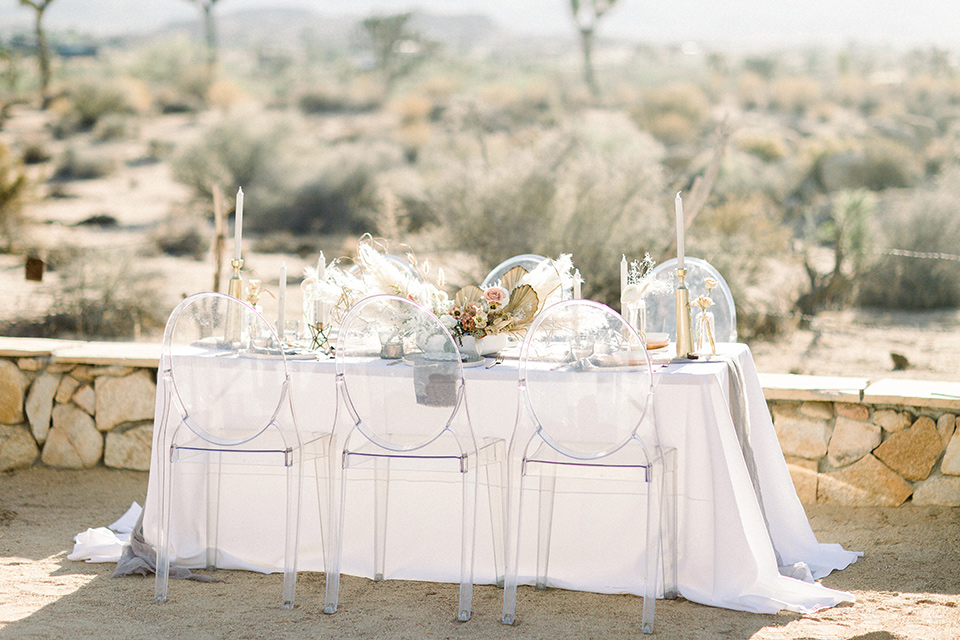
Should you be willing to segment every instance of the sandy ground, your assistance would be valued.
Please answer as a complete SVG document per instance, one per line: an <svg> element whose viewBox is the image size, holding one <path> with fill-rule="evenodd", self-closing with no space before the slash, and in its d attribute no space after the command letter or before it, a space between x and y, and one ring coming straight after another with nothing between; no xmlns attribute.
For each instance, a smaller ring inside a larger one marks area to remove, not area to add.
<svg viewBox="0 0 960 640"><path fill-rule="evenodd" d="M229 571L218 572L224 583L171 582L169 603L153 604L153 577L111 578L114 564L89 564L67 560L76 533L115 521L135 499L142 504L147 486L147 473L104 469L65 471L38 467L0 474L0 640L40 638L194 638L206 639L393 638L496 638L605 639L639 635L641 599L635 597L520 588L517 625L508 628L499 623L501 591L489 585L476 588L473 620L463 624L455 621L457 585L402 581L379 582L344 576L340 611L331 617L321 613L324 576L316 573L300 573L296 609L282 612L279 607L281 576ZM960 634L960 509L911 506L863 509L811 506L807 512L819 540L866 552L855 565L822 579L826 586L855 593L858 602L810 614L759 615L709 607L681 600L657 602L655 637L664 639L955 640Z"/></svg>

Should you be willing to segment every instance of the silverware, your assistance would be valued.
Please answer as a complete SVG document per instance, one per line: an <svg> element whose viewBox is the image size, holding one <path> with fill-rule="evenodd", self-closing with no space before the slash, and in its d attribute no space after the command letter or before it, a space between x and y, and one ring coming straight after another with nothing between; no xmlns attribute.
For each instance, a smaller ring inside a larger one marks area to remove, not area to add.
<svg viewBox="0 0 960 640"><path fill-rule="evenodd" d="M502 363L504 359L503 353L497 353L496 357L495 357L494 361L484 367L487 369L493 368L492 367Z"/></svg>

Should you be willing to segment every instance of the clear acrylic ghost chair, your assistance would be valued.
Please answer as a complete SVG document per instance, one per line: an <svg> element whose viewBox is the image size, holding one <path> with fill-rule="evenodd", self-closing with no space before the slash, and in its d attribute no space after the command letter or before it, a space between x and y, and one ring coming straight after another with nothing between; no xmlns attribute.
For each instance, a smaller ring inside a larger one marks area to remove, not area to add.
<svg viewBox="0 0 960 640"><path fill-rule="evenodd" d="M519 366L520 409L508 456L508 506L505 587L503 597L502 623L515 622L522 516L530 515L533 509L524 505L525 493L533 489L539 492L538 515L535 525L538 535L535 585L546 589L553 524L553 509L558 476L565 484L572 479L580 492L585 482L600 483L614 493L624 482L640 490L623 496L623 500L635 500L636 516L646 524L639 533L632 529L613 534L628 542L640 542L643 561L643 597L642 632L652 633L661 557L664 597L676 596L676 450L660 447L654 414L652 368L638 333L614 309L590 300L567 300L551 306L534 319L522 345ZM584 543L582 553L596 552Z"/></svg>
<svg viewBox="0 0 960 640"><path fill-rule="evenodd" d="M155 601L166 601L172 549L171 533L174 520L178 520L178 530L205 531L206 567L216 569L221 552L219 525L221 510L248 508L242 503L221 504L221 494L229 494L228 477L220 465L235 464L249 466L233 468L237 474L244 474L244 482L260 477L259 465L271 465L283 469L285 511L284 534L284 572L281 607L288 610L294 606L303 464L311 459L319 482L319 466L325 462L324 434L299 431L290 394L290 379L284 354L272 325L251 306L235 298L217 293L200 293L184 299L172 312L164 332L162 357L163 409L155 463L160 475ZM205 494L206 521L186 524L181 519L189 516L172 501L177 480L176 468L186 463L202 465L204 482L195 491ZM263 474L263 482L271 482L269 475Z"/></svg>
<svg viewBox="0 0 960 640"><path fill-rule="evenodd" d="M532 271L543 262L549 260L547 257L534 254L521 254L507 259L492 269L482 281L481 288L486 288L498 283L504 275L513 268L518 266L522 267L528 272Z"/></svg>
<svg viewBox="0 0 960 640"><path fill-rule="evenodd" d="M448 471L460 474L462 499L459 620L466 621L471 617L478 474L485 469L490 493L490 520L498 585L501 581L503 528L501 499L506 445L502 439L475 437L467 411L461 358L451 334L430 311L404 297L382 294L363 299L350 310L340 328L336 348L338 414L330 447L330 531L324 612L335 613L338 603L344 516L348 510L346 474L372 476L374 484L374 579L384 579L389 484L392 473L410 479L409 471ZM389 366L402 354L405 366Z"/></svg>
<svg viewBox="0 0 960 640"><path fill-rule="evenodd" d="M736 308L730 288L720 273L705 260L693 257L685 257L685 266L687 273L685 280L691 302L701 295L707 295L706 278L712 278L719 284L709 293L714 303L710 308L715 317L715 331L714 335L716 342L737 342ZM674 291L676 284L675 270L678 261L674 258L658 264L653 270L652 277L667 284L663 289L665 293L648 297L646 301L646 331L666 333L673 342L676 337L676 305Z"/></svg>

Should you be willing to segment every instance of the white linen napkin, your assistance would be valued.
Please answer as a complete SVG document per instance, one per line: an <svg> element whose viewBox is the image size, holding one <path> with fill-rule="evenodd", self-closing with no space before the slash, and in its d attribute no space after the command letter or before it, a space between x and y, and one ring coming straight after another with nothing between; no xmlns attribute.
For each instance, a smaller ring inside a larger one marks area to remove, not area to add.
<svg viewBox="0 0 960 640"><path fill-rule="evenodd" d="M137 502L133 502L130 507L118 520L106 527L90 528L74 536L74 550L66 558L75 561L85 561L90 563L101 562L115 562L119 561L124 547L143 509Z"/></svg>

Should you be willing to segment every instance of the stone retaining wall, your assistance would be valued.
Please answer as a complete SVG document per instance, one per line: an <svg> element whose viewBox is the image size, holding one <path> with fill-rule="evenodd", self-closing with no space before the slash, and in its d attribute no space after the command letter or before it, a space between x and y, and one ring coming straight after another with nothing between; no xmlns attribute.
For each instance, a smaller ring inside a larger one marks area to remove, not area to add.
<svg viewBox="0 0 960 640"><path fill-rule="evenodd" d="M778 375L760 375L781 446L801 502L857 506L899 506L911 498L914 503L960 506L960 384L902 380L872 382L860 379ZM39 463L59 468L85 468L100 465L143 471L149 469L160 345L137 343L87 343L47 340L0 338L0 472Z"/></svg>

